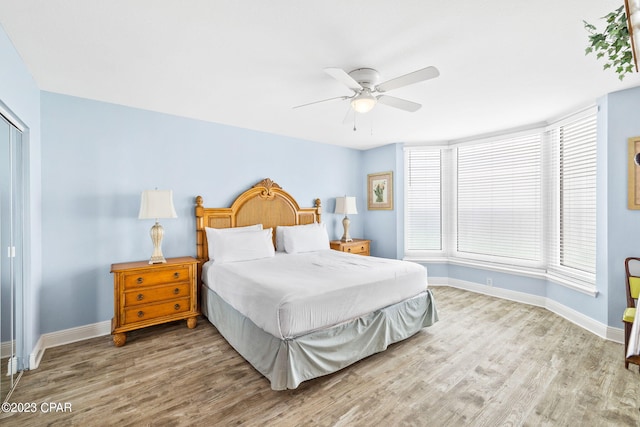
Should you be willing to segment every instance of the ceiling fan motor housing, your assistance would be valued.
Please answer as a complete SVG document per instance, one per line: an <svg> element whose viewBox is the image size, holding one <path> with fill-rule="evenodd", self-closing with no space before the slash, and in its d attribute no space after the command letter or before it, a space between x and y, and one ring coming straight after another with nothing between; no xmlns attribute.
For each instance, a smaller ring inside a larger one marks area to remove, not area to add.
<svg viewBox="0 0 640 427"><path fill-rule="evenodd" d="M375 69L367 68L359 68L347 73L364 88L367 88L373 91L380 79L379 73Z"/></svg>

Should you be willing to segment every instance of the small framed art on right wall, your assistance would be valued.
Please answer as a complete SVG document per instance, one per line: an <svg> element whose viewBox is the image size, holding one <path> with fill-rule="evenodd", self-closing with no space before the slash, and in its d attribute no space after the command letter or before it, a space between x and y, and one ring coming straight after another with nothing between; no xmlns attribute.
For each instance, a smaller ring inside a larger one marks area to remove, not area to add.
<svg viewBox="0 0 640 427"><path fill-rule="evenodd" d="M640 209L640 136L628 138L628 208L631 209L636 210Z"/></svg>
<svg viewBox="0 0 640 427"><path fill-rule="evenodd" d="M368 198L367 196L369 210L393 210L393 175L392 171L378 173L368 174L368 181L367 188Z"/></svg>

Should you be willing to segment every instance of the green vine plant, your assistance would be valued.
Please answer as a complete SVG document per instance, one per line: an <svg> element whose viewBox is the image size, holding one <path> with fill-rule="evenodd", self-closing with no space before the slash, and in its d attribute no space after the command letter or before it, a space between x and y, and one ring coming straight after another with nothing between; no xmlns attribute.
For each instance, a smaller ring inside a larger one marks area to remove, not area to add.
<svg viewBox="0 0 640 427"><path fill-rule="evenodd" d="M633 72L634 68L633 62L633 58L625 8L624 5L603 17L607 24L605 28L602 32L598 32L596 26L583 20L584 26L588 33L589 44L585 51L585 55L592 53L596 54L597 59L603 58L607 61L603 67L604 70L611 69L617 73L620 80L624 79L625 74Z"/></svg>

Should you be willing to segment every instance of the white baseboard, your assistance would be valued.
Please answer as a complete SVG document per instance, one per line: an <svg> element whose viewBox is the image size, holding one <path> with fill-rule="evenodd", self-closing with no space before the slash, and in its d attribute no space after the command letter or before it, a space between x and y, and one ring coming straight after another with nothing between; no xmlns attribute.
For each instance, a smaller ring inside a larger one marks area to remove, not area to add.
<svg viewBox="0 0 640 427"><path fill-rule="evenodd" d="M37 369L46 349L83 340L97 337L107 335L111 333L111 320L83 326L50 333L42 335L30 355L29 362L29 369Z"/></svg>
<svg viewBox="0 0 640 427"><path fill-rule="evenodd" d="M605 339L618 343L624 343L624 332L622 328L616 328L608 326L564 305L543 296L532 295L527 293L489 286L482 284L445 277L429 277L429 286L448 286L487 295L544 308L589 331Z"/></svg>
<svg viewBox="0 0 640 427"><path fill-rule="evenodd" d="M6 376L16 375L18 368L18 361L16 356L13 356L8 358L7 363Z"/></svg>
<svg viewBox="0 0 640 427"><path fill-rule="evenodd" d="M33 349L31 354L29 356L29 369L32 370L37 368L45 352L44 341L43 335L41 335Z"/></svg>

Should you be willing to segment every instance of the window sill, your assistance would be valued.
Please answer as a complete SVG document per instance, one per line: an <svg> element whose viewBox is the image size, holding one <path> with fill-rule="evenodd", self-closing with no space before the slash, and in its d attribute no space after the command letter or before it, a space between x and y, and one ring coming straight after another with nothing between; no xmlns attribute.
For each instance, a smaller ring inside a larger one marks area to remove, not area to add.
<svg viewBox="0 0 640 427"><path fill-rule="evenodd" d="M571 277L555 273L550 273L543 269L517 266L459 258L435 256L434 257L424 256L405 256L403 260L419 263L435 263L457 265L486 270L493 271L545 280L585 294L597 298L598 292L593 284Z"/></svg>

